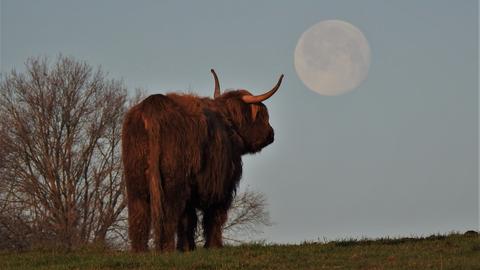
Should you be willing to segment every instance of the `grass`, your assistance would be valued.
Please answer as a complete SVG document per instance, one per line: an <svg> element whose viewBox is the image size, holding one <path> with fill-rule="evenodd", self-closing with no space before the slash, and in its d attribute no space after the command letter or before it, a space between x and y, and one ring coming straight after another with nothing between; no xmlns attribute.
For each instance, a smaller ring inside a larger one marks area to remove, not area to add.
<svg viewBox="0 0 480 270"><path fill-rule="evenodd" d="M323 243L305 243L298 245L277 245L251 244L224 248L217 250L207 250L200 248L193 252L183 253L158 254L152 253L138 254L116 251L101 251L85 250L72 252L32 251L20 253L6 252L0 253L0 269L178 269L480 269L480 239L478 235L449 234L432 236L424 238L410 238L363 240L346 240Z"/></svg>

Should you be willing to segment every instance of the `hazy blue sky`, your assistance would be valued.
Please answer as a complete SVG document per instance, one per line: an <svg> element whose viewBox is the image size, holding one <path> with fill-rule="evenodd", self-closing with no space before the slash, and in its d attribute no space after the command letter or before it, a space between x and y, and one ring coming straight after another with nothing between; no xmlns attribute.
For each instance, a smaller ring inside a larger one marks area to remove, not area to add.
<svg viewBox="0 0 480 270"><path fill-rule="evenodd" d="M265 233L257 237L273 242L296 242L308 240L366 236L370 237L426 234L478 228L479 205L478 194L478 2L473 1L182 1L34 1L2 0L1 5L1 71L20 69L28 56L47 56L53 58L60 52L102 67L113 77L123 78L130 89L141 87L152 93L191 89L200 95L213 95L213 82L209 71L213 66L218 72L222 88L246 88L257 94L271 87L282 72L286 75L280 91L266 103L270 110L271 122L276 132L276 141L259 154L244 159L244 175L241 188L249 187L266 194L274 226L265 229ZM293 64L293 54L298 38L311 25L326 19L345 20L362 30L371 45L372 61L368 77L358 89L342 96L326 97L308 90L296 75Z"/></svg>

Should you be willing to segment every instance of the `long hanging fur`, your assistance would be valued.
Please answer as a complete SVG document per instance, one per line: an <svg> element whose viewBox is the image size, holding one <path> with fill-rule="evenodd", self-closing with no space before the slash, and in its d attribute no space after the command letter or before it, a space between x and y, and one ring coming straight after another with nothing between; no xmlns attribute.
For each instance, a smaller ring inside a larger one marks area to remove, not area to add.
<svg viewBox="0 0 480 270"><path fill-rule="evenodd" d="M145 128L147 131L149 141L148 142L149 149L148 160L148 167L146 175L148 179L150 200L151 221L154 233L154 242L156 247L159 247L161 243L161 239L162 221L164 215L162 199L164 196L163 188L161 182L159 163L159 157L160 149L159 144L160 140L158 126L155 122L155 120L148 116L144 115L143 119Z"/></svg>

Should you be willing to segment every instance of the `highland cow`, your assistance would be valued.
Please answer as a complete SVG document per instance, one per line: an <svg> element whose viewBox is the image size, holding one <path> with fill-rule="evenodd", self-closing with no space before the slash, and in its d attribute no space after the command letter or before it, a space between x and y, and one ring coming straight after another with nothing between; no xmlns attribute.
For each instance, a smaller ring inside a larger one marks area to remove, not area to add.
<svg viewBox="0 0 480 270"><path fill-rule="evenodd" d="M222 229L242 173L242 155L259 151L274 141L274 132L269 123L268 110L262 102L277 92L283 78L283 74L273 89L256 97L246 90L229 91L221 94L217 75L211 70L215 80L214 99L184 94L151 95L129 110L125 116L122 133L122 153L127 191L129 236L133 252L146 251L151 227L153 227L154 243L156 250L170 251L175 249L175 234L177 241L177 250L191 250L195 248L194 236L197 223L196 210L202 210L205 247L222 247Z"/></svg>

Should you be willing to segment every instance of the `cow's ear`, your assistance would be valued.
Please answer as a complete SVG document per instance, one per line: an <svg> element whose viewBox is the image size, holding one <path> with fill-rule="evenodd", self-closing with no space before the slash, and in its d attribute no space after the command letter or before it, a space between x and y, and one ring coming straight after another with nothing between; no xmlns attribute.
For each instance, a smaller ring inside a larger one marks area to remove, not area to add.
<svg viewBox="0 0 480 270"><path fill-rule="evenodd" d="M251 113L253 121L255 121L259 110L260 110L260 106L256 104L252 104L250 105L251 107Z"/></svg>

